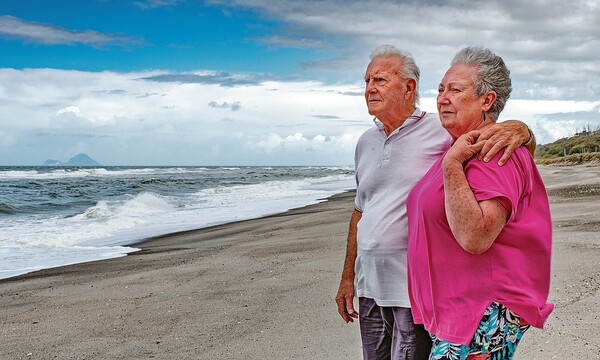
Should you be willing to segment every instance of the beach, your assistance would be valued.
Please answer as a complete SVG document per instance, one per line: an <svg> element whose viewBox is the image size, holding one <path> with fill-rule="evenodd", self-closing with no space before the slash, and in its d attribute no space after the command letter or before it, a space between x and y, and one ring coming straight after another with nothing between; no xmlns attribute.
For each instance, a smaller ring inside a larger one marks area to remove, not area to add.
<svg viewBox="0 0 600 360"><path fill-rule="evenodd" d="M342 269L349 218L353 208L353 191L331 196L328 201L270 216L158 237L136 245L141 250L122 257L43 270L0 281L0 359L361 359L358 323L345 324L338 315L334 299ZM596 310L600 302L600 166L576 166L566 167L540 166L549 193L554 227L553 270L550 299L556 306L544 330L532 329L525 334L515 358L520 360L581 358L600 359L600 316Z"/></svg>

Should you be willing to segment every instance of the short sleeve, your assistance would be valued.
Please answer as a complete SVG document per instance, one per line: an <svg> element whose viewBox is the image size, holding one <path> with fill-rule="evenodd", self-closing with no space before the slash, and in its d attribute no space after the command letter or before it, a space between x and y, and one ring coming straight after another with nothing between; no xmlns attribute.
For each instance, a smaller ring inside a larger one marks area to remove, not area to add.
<svg viewBox="0 0 600 360"><path fill-rule="evenodd" d="M510 212L510 219L513 219L514 215L517 211L517 207L522 196L526 189L527 170L523 166L523 156L528 155L523 153L525 149L521 147L517 149L503 166L498 166L498 160L502 156L503 151L497 154L493 159L486 163L480 160L475 157L469 161L465 167L466 176L470 186L477 200L480 201L495 199Z"/></svg>

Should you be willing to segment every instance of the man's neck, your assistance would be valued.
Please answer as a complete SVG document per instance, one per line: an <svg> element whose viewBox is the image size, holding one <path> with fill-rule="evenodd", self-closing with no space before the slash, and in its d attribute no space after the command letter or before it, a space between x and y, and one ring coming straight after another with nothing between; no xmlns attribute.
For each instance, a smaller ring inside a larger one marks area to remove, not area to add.
<svg viewBox="0 0 600 360"><path fill-rule="evenodd" d="M413 106L401 112L392 116L383 118L377 117L378 120L384 125L384 129L388 137L393 131L402 126L406 119L412 115L415 111L417 107Z"/></svg>

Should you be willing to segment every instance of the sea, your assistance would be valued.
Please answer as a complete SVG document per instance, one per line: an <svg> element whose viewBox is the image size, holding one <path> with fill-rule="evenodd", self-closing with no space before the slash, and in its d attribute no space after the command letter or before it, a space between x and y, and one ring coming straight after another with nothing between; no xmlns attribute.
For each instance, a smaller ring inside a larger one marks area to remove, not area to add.
<svg viewBox="0 0 600 360"><path fill-rule="evenodd" d="M355 188L353 166L323 167L314 166L300 167L50 167L41 167L0 167L0 278L6 278L42 269L123 256L138 250L134 244L150 237L265 216L324 201L329 196Z"/></svg>

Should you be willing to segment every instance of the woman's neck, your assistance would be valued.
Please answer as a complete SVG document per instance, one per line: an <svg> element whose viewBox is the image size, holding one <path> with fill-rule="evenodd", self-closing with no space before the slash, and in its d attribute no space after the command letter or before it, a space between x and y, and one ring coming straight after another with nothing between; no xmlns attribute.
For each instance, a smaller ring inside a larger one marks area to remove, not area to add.
<svg viewBox="0 0 600 360"><path fill-rule="evenodd" d="M487 117L486 121L481 121L476 127L468 129L464 133L458 134L450 134L454 142L459 137L464 134L474 130L481 130L485 128L494 124L496 124L494 120L488 117Z"/></svg>

